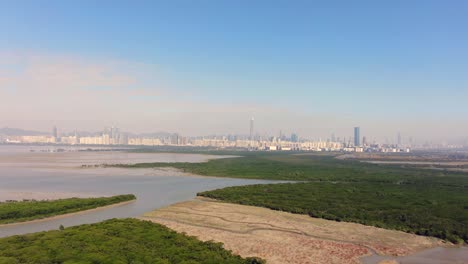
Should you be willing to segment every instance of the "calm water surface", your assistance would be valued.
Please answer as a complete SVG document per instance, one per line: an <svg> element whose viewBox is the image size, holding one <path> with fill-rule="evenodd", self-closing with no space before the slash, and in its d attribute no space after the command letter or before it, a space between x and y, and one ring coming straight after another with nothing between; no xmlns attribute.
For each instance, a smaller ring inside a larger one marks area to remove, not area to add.
<svg viewBox="0 0 468 264"><path fill-rule="evenodd" d="M25 193L33 193L50 194L52 198L59 193L62 197L68 193L81 196L96 196L132 193L137 196L137 200L130 204L93 212L86 212L71 216L58 219L4 226L0 226L0 237L56 229L61 225L70 226L88 223L93 223L112 218L137 217L146 212L172 204L194 198L198 192L230 186L263 183L268 183L272 181L235 179L191 176L171 170L135 169L101 168L83 169L79 167L83 164L158 162L199 162L218 157L194 154L152 153L148 154L119 152L76 152L52 153L31 152L29 147L0 146L0 200L13 199L9 196Z"/></svg>

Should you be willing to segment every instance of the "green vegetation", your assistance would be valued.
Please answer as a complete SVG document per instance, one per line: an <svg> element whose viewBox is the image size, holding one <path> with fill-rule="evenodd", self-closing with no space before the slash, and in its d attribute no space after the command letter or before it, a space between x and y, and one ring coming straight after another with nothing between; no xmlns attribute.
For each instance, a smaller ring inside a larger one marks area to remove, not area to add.
<svg viewBox="0 0 468 264"><path fill-rule="evenodd" d="M200 193L199 195L240 204L266 207L271 209L303 214L331 220L352 222L415 233L421 235L438 237L456 243L468 240L468 195L466 189L456 188L414 185L402 185L378 183L352 182L354 183L306 182L308 183L257 185L234 187Z"/></svg>
<svg viewBox="0 0 468 264"><path fill-rule="evenodd" d="M201 193L201 195L231 202L259 206L296 213L308 214L312 216L341 221L355 222L446 239L455 242L468 241L468 173L423 169L413 167L364 163L354 160L340 160L330 155L322 155L250 152L242 153L243 157L212 160L205 163L146 163L130 165L113 165L130 168L173 167L197 174L211 176L259 179L286 180L294 180L305 181L301 183L246 186L229 188Z"/></svg>
<svg viewBox="0 0 468 264"><path fill-rule="evenodd" d="M225 263L230 264L244 263L259 264L265 262L260 259L252 258L244 259L231 253L223 248L221 243L207 242L202 242L193 237L177 233L161 225L134 219L127 219L119 220L113 219L99 223L68 228L61 230L37 233L28 235L16 236L0 239L0 263L17 264L39 263L46 264L92 264L96 263L103 264L122 264L127 263L142 264L146 263L157 264L167 264L171 263L190 264L202 263L211 264Z"/></svg>
<svg viewBox="0 0 468 264"><path fill-rule="evenodd" d="M128 194L126 195L121 195L109 197L91 198L74 198L54 200L38 201L4 202L0 204L0 224L5 224L10 223L27 221L59 215L81 211L95 208L137 199L133 194Z"/></svg>
<svg viewBox="0 0 468 264"><path fill-rule="evenodd" d="M191 173L208 176L260 179L283 180L316 181L338 181L355 182L364 181L368 182L403 183L422 183L463 187L468 187L468 180L467 175L459 172L439 171L395 166L364 163L358 161L340 160L330 155L312 155L254 152L241 152L242 157L232 158L216 159L203 163L147 163L106 165L113 167L138 168L173 167ZM235 154L229 152L222 154Z"/></svg>

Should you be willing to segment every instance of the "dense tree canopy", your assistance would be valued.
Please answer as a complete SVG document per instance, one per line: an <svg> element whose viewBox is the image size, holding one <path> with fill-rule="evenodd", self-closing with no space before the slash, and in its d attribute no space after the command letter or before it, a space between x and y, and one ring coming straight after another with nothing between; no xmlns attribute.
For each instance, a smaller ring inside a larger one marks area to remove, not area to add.
<svg viewBox="0 0 468 264"><path fill-rule="evenodd" d="M128 194L126 195L121 195L109 197L91 198L72 198L55 200L35 201L7 202L0 203L0 224L28 221L31 220L43 218L86 210L136 199L136 197L132 194Z"/></svg>
<svg viewBox="0 0 468 264"><path fill-rule="evenodd" d="M303 183L264 185L234 187L203 193L201 195L236 203L267 207L273 209L305 214L332 220L354 222L410 232L449 240L453 242L468 241L468 173L443 170L431 170L409 165L400 166L371 164L353 160L340 160L331 155L296 153L277 153L251 152L242 153L243 157L210 160L205 163L145 163L119 166L138 168L171 166L193 173L211 176L281 180L299 180Z"/></svg>
<svg viewBox="0 0 468 264"><path fill-rule="evenodd" d="M0 264L116 264L195 264L199 263L208 264L217 264L221 263L232 264L258 264L265 263L260 259L252 258L244 259L224 249L221 243L207 242L200 241L195 238L180 234L161 225L135 219L113 219L99 223L68 228L63 230L51 231L0 239Z"/></svg>

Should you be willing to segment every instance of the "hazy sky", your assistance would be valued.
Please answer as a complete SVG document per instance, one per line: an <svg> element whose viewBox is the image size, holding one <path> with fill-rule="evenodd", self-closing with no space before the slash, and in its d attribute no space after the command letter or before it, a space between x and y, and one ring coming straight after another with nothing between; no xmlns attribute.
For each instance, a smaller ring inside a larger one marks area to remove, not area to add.
<svg viewBox="0 0 468 264"><path fill-rule="evenodd" d="M351 136L353 126L361 126L362 134L372 138L393 140L398 132L421 139L468 138L468 1L428 1L273 1L222 1L218 0L178 1L34 1L0 0L0 126L47 130L56 124L61 130L100 130L105 126L116 125L127 131L141 132L162 131L177 131L186 135L196 135L220 133L248 133L250 116L255 116L256 132L272 134L296 132L305 137L328 137L333 132L338 136Z"/></svg>

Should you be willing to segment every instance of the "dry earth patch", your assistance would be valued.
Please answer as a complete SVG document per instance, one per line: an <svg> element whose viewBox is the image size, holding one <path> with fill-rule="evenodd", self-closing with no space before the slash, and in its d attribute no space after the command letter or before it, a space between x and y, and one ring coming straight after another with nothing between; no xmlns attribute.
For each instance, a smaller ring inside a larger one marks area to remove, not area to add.
<svg viewBox="0 0 468 264"><path fill-rule="evenodd" d="M256 207L225 203L205 198L198 198L193 200L180 203L145 214L142 218L163 224L177 231L186 233L205 241L210 240L224 243L226 248L244 257L257 256L265 259L271 264L296 263L360 263L360 257L374 253L391 256L401 256L411 254L424 249L440 246L442 242L437 239L357 224L332 221Z"/></svg>

